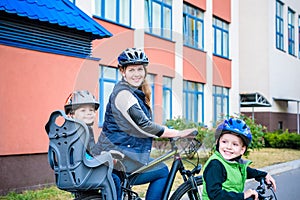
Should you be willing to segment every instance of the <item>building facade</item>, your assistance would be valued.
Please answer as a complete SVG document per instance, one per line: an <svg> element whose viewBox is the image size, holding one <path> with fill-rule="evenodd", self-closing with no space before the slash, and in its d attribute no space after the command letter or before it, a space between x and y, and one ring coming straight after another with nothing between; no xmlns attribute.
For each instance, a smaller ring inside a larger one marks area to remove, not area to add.
<svg viewBox="0 0 300 200"><path fill-rule="evenodd" d="M258 93L262 95L267 99L271 106L267 107L251 108L241 108L241 111L251 115L254 109L254 116L256 120L267 127L271 131L280 129L284 131L287 129L299 133L299 117L300 83L299 79L300 69L300 55L299 50L300 40L300 2L291 0L276 0L258 1L246 0L239 4L239 22L240 26L239 31L239 61L240 71L239 75L240 89L240 93Z"/></svg>
<svg viewBox="0 0 300 200"><path fill-rule="evenodd" d="M63 37L56 35L50 39L45 39L47 47L52 47L50 51L39 46L40 38L34 37L24 45L24 42L12 42L7 38L1 39L0 50L2 66L0 75L2 102L5 107L1 112L1 134L4 138L0 141L1 179L8 181L0 183L0 192L4 193L10 190L20 190L43 184L53 183L54 178L47 161L48 139L44 127L51 112L57 109L62 109L66 98L75 89L87 89L94 93L100 102L97 124L94 125L95 139L100 134L107 101L114 85L120 78L117 68L117 56L127 47L135 47L144 49L150 61L147 78L152 90L152 100L153 118L158 123L163 123L168 119L179 117L210 127L224 117L242 112L249 114L254 110L254 116L262 123L272 127L281 121L282 128L295 127L299 95L296 75L299 69L299 4L291 0L280 1L270 0L253 2L249 0L183 0L96 0L92 1L80 0L56 0L50 2L70 4L80 9L81 18L105 32L99 33L83 23L68 21L74 17L66 14L62 21L52 16L59 16L45 10L37 15L28 15L14 11L23 8L29 8L16 3L8 6L0 6L1 16L17 14L16 21L22 21L26 18L26 30L36 28L41 34L47 25L53 28L43 35L58 33L52 29L63 31ZM240 108L240 93L261 93L270 103L271 107L257 108ZM1 17L1 27L9 27L5 20ZM62 43L59 50L53 48L58 41ZM73 41L80 44L73 53ZM275 26L277 20L284 23L279 27ZM282 11L282 15L277 14L277 5ZM27 38L29 33L25 31L21 34ZM292 29L295 36L288 37ZM287 16L295 21L289 23ZM19 3L28 1L13 0ZM44 6L50 9L52 5ZM290 116L294 120L287 120ZM45 3L49 1L38 0Z"/></svg>

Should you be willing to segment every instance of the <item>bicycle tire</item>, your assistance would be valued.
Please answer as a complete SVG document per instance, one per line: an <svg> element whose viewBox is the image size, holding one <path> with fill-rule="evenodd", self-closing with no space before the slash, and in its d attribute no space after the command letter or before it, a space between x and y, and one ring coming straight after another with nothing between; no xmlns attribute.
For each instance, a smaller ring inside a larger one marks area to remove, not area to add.
<svg viewBox="0 0 300 200"><path fill-rule="evenodd" d="M188 197L188 192L192 190L192 184L191 186L190 182L185 182L179 186L172 195L170 199L171 200L183 200L187 199L192 200L190 199L196 200L200 200L202 199L201 195L201 191L200 193L200 197ZM203 181L202 176L197 176L196 178L195 176L197 187L201 186L203 183Z"/></svg>
<svg viewBox="0 0 300 200"><path fill-rule="evenodd" d="M74 200L103 200L102 197L101 193L96 192L92 191L88 191L86 192L76 192L76 194Z"/></svg>
<svg viewBox="0 0 300 200"><path fill-rule="evenodd" d="M101 196L99 195L93 195L83 198L79 199L81 200L103 200Z"/></svg>

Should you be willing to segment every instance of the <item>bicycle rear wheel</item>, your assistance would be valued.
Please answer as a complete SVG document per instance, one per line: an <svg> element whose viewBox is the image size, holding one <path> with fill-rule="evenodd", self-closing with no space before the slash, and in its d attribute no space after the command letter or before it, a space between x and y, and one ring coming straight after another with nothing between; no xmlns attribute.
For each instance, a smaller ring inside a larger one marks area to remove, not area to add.
<svg viewBox="0 0 300 200"><path fill-rule="evenodd" d="M176 190L172 195L170 199L171 200L200 200L202 199L201 194L202 187L200 187L203 183L202 176L199 176L195 177L195 178L197 186L197 191L193 191L192 188L192 186L190 182L185 182L179 186Z"/></svg>
<svg viewBox="0 0 300 200"><path fill-rule="evenodd" d="M97 192L99 191L87 191L85 192L76 192L74 193L75 197L75 199L73 200L106 200L103 198L102 197L101 193Z"/></svg>

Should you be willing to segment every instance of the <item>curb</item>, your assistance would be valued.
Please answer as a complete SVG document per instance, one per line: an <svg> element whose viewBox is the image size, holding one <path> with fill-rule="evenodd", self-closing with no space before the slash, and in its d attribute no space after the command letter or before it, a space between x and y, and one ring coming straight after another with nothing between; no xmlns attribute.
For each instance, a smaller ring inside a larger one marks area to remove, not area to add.
<svg viewBox="0 0 300 200"><path fill-rule="evenodd" d="M299 160L295 160L283 163L273 165L264 167L259 170L265 171L271 174L272 175L277 174L291 170L295 169L300 168L300 158Z"/></svg>

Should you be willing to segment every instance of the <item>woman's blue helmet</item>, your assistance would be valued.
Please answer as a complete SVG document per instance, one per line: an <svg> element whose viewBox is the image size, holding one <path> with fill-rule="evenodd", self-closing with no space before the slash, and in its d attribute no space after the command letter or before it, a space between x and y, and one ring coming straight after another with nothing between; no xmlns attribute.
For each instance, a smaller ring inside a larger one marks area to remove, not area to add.
<svg viewBox="0 0 300 200"><path fill-rule="evenodd" d="M243 141L246 146L249 146L252 140L252 135L249 127L243 120L234 118L224 120L221 124L219 124L216 130L215 137L217 141L217 145L218 144L220 136L225 133L231 133L236 135L242 138Z"/></svg>
<svg viewBox="0 0 300 200"><path fill-rule="evenodd" d="M118 60L119 66L124 67L128 66L129 65L142 65L147 66L149 62L147 57L143 50L136 48L128 48L125 50L119 55Z"/></svg>

